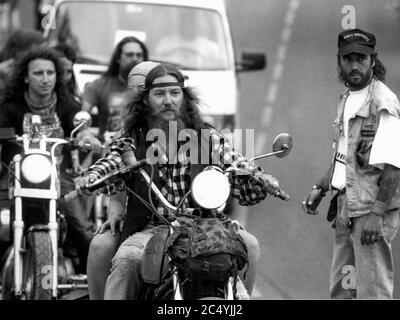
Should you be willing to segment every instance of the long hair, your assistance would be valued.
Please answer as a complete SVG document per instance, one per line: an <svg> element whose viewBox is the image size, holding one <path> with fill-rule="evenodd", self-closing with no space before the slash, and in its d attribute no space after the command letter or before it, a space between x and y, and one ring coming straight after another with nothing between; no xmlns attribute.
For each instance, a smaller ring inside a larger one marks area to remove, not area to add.
<svg viewBox="0 0 400 320"><path fill-rule="evenodd" d="M144 102L145 98L148 97L149 89L145 89L136 93L126 107L127 114L124 126L124 132L131 134L141 128L146 134L149 129L149 124L151 115L149 107ZM183 94L183 103L180 109L181 115L186 128L193 129L197 131L206 127L201 117L199 107L199 100L198 95L194 88L188 87L182 88Z"/></svg>
<svg viewBox="0 0 400 320"><path fill-rule="evenodd" d="M382 82L385 82L386 69L382 62L382 61L377 58L377 53L375 53L371 55L371 63L375 61L375 65L372 68L372 76L374 77L378 80ZM337 58L338 68L338 74L339 80L345 84L347 86L346 82L343 76L340 66L340 58L338 54Z"/></svg>
<svg viewBox="0 0 400 320"><path fill-rule="evenodd" d="M40 32L35 30L18 30L11 34L7 40L0 53L0 62L7 60L11 58L16 58L21 54L35 46L39 46L45 43L46 40Z"/></svg>
<svg viewBox="0 0 400 320"><path fill-rule="evenodd" d="M62 68L58 59L57 53L50 49L37 48L30 51L24 56L16 67L12 75L11 80L5 90L4 101L23 99L24 95L24 92L28 90L29 85L25 83L25 79L28 74L29 63L34 60L39 59L47 60L51 61L54 65L56 73L56 81L54 91L57 95L58 100L64 99L66 94L65 84L62 78Z"/></svg>
<svg viewBox="0 0 400 320"><path fill-rule="evenodd" d="M52 49L53 49L58 53L61 58L65 58L69 60L74 64L75 64L77 57L76 53L72 46L66 43L59 43L59 44L53 47ZM76 80L74 72L72 72L72 80L67 83L66 84L67 90L68 88L70 94L74 96L79 102L80 98L80 94L78 89Z"/></svg>
<svg viewBox="0 0 400 320"><path fill-rule="evenodd" d="M144 43L137 38L132 36L130 36L122 39L117 45L112 54L108 67L107 71L103 75L109 77L114 77L118 75L119 71L119 64L118 60L120 59L121 51L122 53L122 48L125 44L133 42L133 43L137 43L141 48L143 52L143 55L144 61L148 60L148 50Z"/></svg>

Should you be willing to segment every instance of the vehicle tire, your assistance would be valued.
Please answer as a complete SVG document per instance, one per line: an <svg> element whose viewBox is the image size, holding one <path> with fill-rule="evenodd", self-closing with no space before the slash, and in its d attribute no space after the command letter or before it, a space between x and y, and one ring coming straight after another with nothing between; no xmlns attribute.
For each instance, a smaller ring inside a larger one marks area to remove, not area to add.
<svg viewBox="0 0 400 320"><path fill-rule="evenodd" d="M3 269L2 270L2 300L13 300L14 298L12 291L14 279L13 276L14 272L14 259L13 255L14 251L12 247L10 247L2 264Z"/></svg>
<svg viewBox="0 0 400 320"><path fill-rule="evenodd" d="M25 298L28 300L52 300L52 276L53 256L51 240L49 233L45 231L32 231L27 236L27 244L25 256L24 271Z"/></svg>

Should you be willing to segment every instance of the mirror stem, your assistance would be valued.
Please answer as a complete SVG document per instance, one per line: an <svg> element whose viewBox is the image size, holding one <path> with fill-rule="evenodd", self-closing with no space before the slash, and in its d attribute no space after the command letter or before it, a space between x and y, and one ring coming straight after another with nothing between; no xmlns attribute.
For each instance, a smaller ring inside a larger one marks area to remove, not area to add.
<svg viewBox="0 0 400 320"><path fill-rule="evenodd" d="M288 146L283 146L285 147L281 150L274 152L269 153L254 157L249 160L249 163L254 162L254 161L259 159L268 157L285 152L288 148Z"/></svg>

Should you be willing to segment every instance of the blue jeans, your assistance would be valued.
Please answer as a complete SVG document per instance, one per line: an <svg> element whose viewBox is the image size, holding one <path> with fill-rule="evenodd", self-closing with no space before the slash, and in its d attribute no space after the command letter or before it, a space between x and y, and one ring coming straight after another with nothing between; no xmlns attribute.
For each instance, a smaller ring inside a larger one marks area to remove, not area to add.
<svg viewBox="0 0 400 320"><path fill-rule="evenodd" d="M368 216L364 215L356 218L349 219L347 205L346 194L338 196L338 212L336 220L335 238L330 278L330 288L331 298L336 299L393 299L394 275L394 266L391 246L391 242L396 235L400 222L399 210L393 210L386 213L383 219L383 236L375 243L371 245L361 245L361 235L362 227Z"/></svg>

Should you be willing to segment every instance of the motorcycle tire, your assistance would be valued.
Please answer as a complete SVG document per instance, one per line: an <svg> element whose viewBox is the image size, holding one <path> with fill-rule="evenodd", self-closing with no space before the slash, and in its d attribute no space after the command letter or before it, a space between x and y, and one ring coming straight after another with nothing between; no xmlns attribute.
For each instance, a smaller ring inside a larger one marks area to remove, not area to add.
<svg viewBox="0 0 400 320"><path fill-rule="evenodd" d="M13 300L14 298L12 291L14 278L13 277L14 260L13 257L14 252L13 247L10 246L7 251L5 258L2 264L3 269L2 270L2 300Z"/></svg>
<svg viewBox="0 0 400 320"><path fill-rule="evenodd" d="M52 274L53 258L52 245L49 233L45 231L35 231L27 234L27 245L24 262L24 278L25 296L26 300L52 300Z"/></svg>

